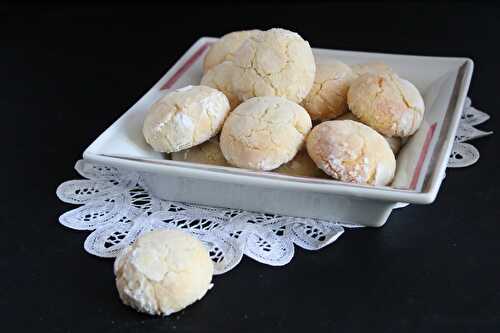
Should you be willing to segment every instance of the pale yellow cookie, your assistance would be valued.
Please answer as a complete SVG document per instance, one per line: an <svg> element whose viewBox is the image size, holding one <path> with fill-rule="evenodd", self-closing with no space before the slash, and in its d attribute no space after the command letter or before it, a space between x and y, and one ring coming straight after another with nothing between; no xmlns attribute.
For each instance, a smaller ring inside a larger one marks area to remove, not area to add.
<svg viewBox="0 0 500 333"><path fill-rule="evenodd" d="M367 62L369 63L356 64L351 66L352 71L355 76L361 76L361 75L369 73L374 74L386 72L393 72L392 68L390 67L386 64L382 62Z"/></svg>
<svg viewBox="0 0 500 333"><path fill-rule="evenodd" d="M176 230L159 229L142 235L131 245L123 250L116 259L114 265L114 270L116 277L116 286L123 303L130 306L139 311L155 315L167 315L179 311L203 297L212 286L213 264L206 248L200 241L187 233Z"/></svg>
<svg viewBox="0 0 500 333"><path fill-rule="evenodd" d="M331 59L327 62L317 64L316 69L316 74L313 86L308 94L301 104L309 113L312 120L327 120L334 119L348 111L347 100L347 93L351 82L354 78L351 68L342 62Z"/></svg>
<svg viewBox="0 0 500 333"><path fill-rule="evenodd" d="M203 69L205 73L211 68L225 61L232 60L234 53L248 37L252 36L260 32L260 30L248 30L246 31L237 31L229 33L223 36L211 46L204 59Z"/></svg>
<svg viewBox="0 0 500 333"><path fill-rule="evenodd" d="M301 148L311 127L311 120L306 110L299 105L281 97L267 96L265 97L255 97L244 102L231 112L223 126L220 138L220 145L223 155L230 164L238 167L257 170L272 170L291 160Z"/></svg>
<svg viewBox="0 0 500 333"><path fill-rule="evenodd" d="M307 150L309 155L319 168L332 177L339 180L352 183L376 185L387 185L392 181L395 172L396 162L394 155L387 142L381 135L371 128L357 121L345 120L335 120L324 122L314 127L307 138Z"/></svg>
<svg viewBox="0 0 500 333"><path fill-rule="evenodd" d="M213 67L206 72L203 76L200 84L214 88L224 93L228 99L231 106L231 110L235 108L240 102L240 100L233 91L232 82L232 76L234 71L234 67L233 63L229 61L226 61Z"/></svg>
<svg viewBox="0 0 500 333"><path fill-rule="evenodd" d="M308 42L304 40L296 33L282 29L271 29L248 38L234 54L233 62L237 68L232 79L234 92L242 101L257 96L279 96L287 98L297 103L301 102L309 92L313 84L315 73L315 63L313 54Z"/></svg>
<svg viewBox="0 0 500 333"><path fill-rule="evenodd" d="M368 73L362 75L352 82L348 92L348 104L351 111L363 122L386 136L406 137L412 135L419 127L423 118L425 108L423 99L416 87L408 81L401 78L393 73L384 72L375 74Z"/></svg>
<svg viewBox="0 0 500 333"><path fill-rule="evenodd" d="M172 160L214 165L221 166L227 166L229 165L225 159L220 149L218 137L215 137L201 144L191 148L181 151L172 153L171 156Z"/></svg>
<svg viewBox="0 0 500 333"><path fill-rule="evenodd" d="M387 141L390 147L394 154L398 153L402 146L402 139L399 137L388 137L383 135L383 136ZM359 118L357 118L352 112L348 112L337 118L337 120L351 120L360 122Z"/></svg>
<svg viewBox="0 0 500 333"><path fill-rule="evenodd" d="M319 169L312 159L309 156L305 149L298 152L292 160L285 164L284 164L277 169L273 170L275 172L291 176L308 177L326 178L328 176L320 169Z"/></svg>
<svg viewBox="0 0 500 333"><path fill-rule="evenodd" d="M219 132L226 117L230 110L229 102L226 96L221 92L208 86L188 86L168 93L153 104L147 114L143 126L143 134L146 140L156 151L170 153L186 149L202 143L215 135Z"/></svg>

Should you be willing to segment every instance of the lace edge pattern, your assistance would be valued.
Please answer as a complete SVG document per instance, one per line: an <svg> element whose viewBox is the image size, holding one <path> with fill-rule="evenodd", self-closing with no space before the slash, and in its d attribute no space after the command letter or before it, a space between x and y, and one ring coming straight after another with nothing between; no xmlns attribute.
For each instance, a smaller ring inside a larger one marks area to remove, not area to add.
<svg viewBox="0 0 500 333"><path fill-rule="evenodd" d="M241 260L244 255L264 264L279 266L285 265L293 259L295 245L307 250L318 250L331 244L344 234L345 228L357 228L362 226L345 224L340 221L330 221L282 216L231 209L217 208L160 200L150 195L144 187L140 173L128 172L112 167L90 163L80 160L75 164L75 169L85 179L66 181L56 189L56 194L61 201L80 206L62 214L58 220L61 224L71 229L92 231L84 242L84 249L90 254L107 258L115 257L143 233L160 228L177 228L192 234L205 244L214 263L215 274L222 274L234 268ZM474 139L492 134L474 127L490 119L487 114L471 106L471 101L467 98L459 128L457 132L448 167L465 167L476 163L479 158L479 151L468 142Z"/></svg>

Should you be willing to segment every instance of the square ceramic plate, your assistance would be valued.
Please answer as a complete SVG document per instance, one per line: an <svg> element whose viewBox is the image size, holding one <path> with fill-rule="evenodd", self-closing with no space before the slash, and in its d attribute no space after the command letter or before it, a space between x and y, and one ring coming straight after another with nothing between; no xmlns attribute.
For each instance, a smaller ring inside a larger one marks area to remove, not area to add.
<svg viewBox="0 0 500 333"><path fill-rule="evenodd" d="M147 186L152 193L164 199L296 216L319 218L376 226L382 225L393 209L403 203L427 204L433 202L441 185L473 71L473 64L470 59L355 52L321 49L312 49L317 60L335 58L349 64L379 61L386 63L402 77L413 82L423 95L426 109L422 126L408 141L398 155L396 175L391 187L377 187L345 183L334 180L289 176L268 172L262 172L168 160L165 155L152 150L142 137L142 125L145 114L150 105L169 90L189 85L198 85L201 79L203 58L207 50L216 39L204 37L197 41L165 75L132 107L93 142L84 152L84 159L96 162L142 172Z"/></svg>

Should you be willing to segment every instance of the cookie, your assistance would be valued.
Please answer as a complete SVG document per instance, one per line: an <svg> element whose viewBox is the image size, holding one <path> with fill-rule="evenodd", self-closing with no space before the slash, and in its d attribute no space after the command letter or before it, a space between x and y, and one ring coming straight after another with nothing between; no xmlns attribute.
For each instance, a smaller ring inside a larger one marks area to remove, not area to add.
<svg viewBox="0 0 500 333"><path fill-rule="evenodd" d="M331 60L328 62L322 63L318 63L316 67L316 74L313 86L308 94L301 104L309 113L312 120L319 120L321 121L334 119L348 111L347 100L347 93L351 82L354 78L354 74L349 66L339 61Z"/></svg>
<svg viewBox="0 0 500 333"><path fill-rule="evenodd" d="M296 33L282 29L273 29L257 34L247 39L235 53L232 61L236 67L232 80L234 92L242 101L257 96L281 96L297 103L301 102L309 92L313 84L315 73L315 63L313 54L308 42L304 40Z"/></svg>
<svg viewBox="0 0 500 333"><path fill-rule="evenodd" d="M360 184L379 185L388 185L394 177L396 162L394 155L387 142L381 135L371 128L359 122L348 120L334 120L324 122L314 127L307 138L307 150L309 155L319 168L332 177L341 181Z"/></svg>
<svg viewBox="0 0 500 333"><path fill-rule="evenodd" d="M202 298L212 286L213 263L204 245L194 237L184 232L177 230L160 229L142 235L131 245L123 250L116 259L114 265L114 270L116 278L116 286L123 303L141 312L156 315L169 315L182 309Z"/></svg>
<svg viewBox="0 0 500 333"><path fill-rule="evenodd" d="M220 145L223 155L230 164L242 168L257 170L272 170L290 161L302 147L306 137L312 126L310 118L306 110L299 105L281 97L268 96L264 97L256 97L248 100L239 105L228 117L221 132Z"/></svg>
<svg viewBox="0 0 500 333"><path fill-rule="evenodd" d="M226 117L230 110L230 105L226 96L218 90L205 86L188 86L168 93L153 104L146 115L143 126L143 134L147 142L156 151L170 153L186 149L192 147L208 140L219 132Z"/></svg>
<svg viewBox="0 0 500 333"><path fill-rule="evenodd" d="M396 155L398 153L402 146L402 139L398 137L390 137L384 136L394 154ZM352 112L348 112L337 118L337 120L351 120L360 122L359 118L357 118Z"/></svg>
<svg viewBox="0 0 500 333"><path fill-rule="evenodd" d="M326 178L327 176L323 171L319 169L312 159L309 156L306 150L304 149L297 153L293 159L287 163L272 171L275 172L291 176L307 177Z"/></svg>
<svg viewBox="0 0 500 333"><path fill-rule="evenodd" d="M415 133L422 121L425 108L423 99L416 87L411 83L393 73L384 72L375 74L368 73L362 75L352 82L348 92L348 105L353 114L359 118L362 122L388 137L396 136L399 137L407 137Z"/></svg>
<svg viewBox="0 0 500 333"><path fill-rule="evenodd" d="M260 30L248 30L244 31L238 31L232 32L227 34L222 37L211 46L204 59L203 67L203 71L206 72L210 69L219 64L225 61L232 60L234 56L234 53L241 45L246 39L260 32Z"/></svg>
<svg viewBox="0 0 500 333"><path fill-rule="evenodd" d="M206 164L221 166L227 166L229 165L225 159L220 148L218 139L219 138L215 137L201 144L191 148L181 151L172 153L171 156L172 160L178 161L182 161L195 163Z"/></svg>
<svg viewBox="0 0 500 333"><path fill-rule="evenodd" d="M382 62L366 62L368 63L356 64L351 66L354 75L358 77L359 76L369 73L374 74L388 72L393 72L392 68L390 67L386 64Z"/></svg>
<svg viewBox="0 0 500 333"><path fill-rule="evenodd" d="M233 63L229 61L226 61L213 67L206 72L203 76L200 84L214 88L222 92L228 98L231 108L231 110L238 106L241 101L233 91L232 82L232 76L234 71L234 67Z"/></svg>

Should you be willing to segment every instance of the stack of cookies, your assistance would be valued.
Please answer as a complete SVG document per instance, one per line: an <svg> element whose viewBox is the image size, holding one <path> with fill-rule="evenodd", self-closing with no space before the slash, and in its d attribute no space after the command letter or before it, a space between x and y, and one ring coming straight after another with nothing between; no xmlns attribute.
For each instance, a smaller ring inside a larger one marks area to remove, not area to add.
<svg viewBox="0 0 500 333"><path fill-rule="evenodd" d="M422 96L413 84L397 75L390 67L382 63L369 63L350 66L334 59L315 60L310 45L299 34L283 29L271 29L267 31L254 30L233 32L226 35L213 45L205 57L203 66L204 74L199 86L188 86L166 94L151 107L144 122L143 133L146 140L156 151L168 153L173 160L278 172L286 175L308 177L329 177L345 182L385 186L391 184L396 168L396 156L405 138L414 134L421 124L425 108Z"/></svg>

